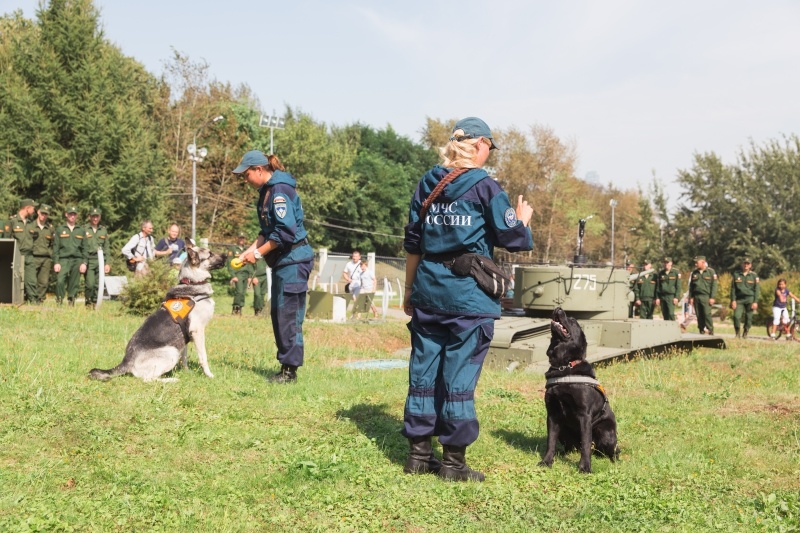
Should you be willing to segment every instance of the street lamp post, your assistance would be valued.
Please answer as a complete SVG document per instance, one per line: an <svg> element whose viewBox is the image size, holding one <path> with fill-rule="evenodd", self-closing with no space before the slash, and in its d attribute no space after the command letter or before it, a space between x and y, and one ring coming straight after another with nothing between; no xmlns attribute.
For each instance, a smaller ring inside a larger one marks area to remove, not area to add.
<svg viewBox="0 0 800 533"><path fill-rule="evenodd" d="M611 210L611 263L613 267L615 263L615 252L614 248L615 230L615 207L619 204L615 199L611 199L609 203Z"/></svg>
<svg viewBox="0 0 800 533"><path fill-rule="evenodd" d="M261 127L268 127L270 130L270 154L274 154L274 145L273 143L274 129L285 129L285 119L276 115L274 109L272 115L261 115L259 125Z"/></svg>
<svg viewBox="0 0 800 533"><path fill-rule="evenodd" d="M198 148L196 142L197 136L204 127L224 119L224 115L219 115L201 125L193 136L193 142L186 147L189 154L189 158L192 162L192 224L191 237L194 242L196 238L196 208L197 204L196 181L196 167L197 163L201 163L207 155L208 151L206 147Z"/></svg>

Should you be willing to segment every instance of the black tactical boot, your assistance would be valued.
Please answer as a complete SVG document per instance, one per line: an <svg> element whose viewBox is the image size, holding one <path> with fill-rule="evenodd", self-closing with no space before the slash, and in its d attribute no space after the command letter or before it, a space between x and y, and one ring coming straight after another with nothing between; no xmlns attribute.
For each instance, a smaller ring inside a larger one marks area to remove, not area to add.
<svg viewBox="0 0 800 533"><path fill-rule="evenodd" d="M485 477L483 473L470 469L465 462L465 446L453 446L443 445L443 449L442 466L437 475L445 480L456 481L484 481Z"/></svg>
<svg viewBox="0 0 800 533"><path fill-rule="evenodd" d="M280 371L273 376L267 379L269 382L282 384L289 383L295 383L297 380L297 376L296 372L298 367L294 366L286 365L282 365Z"/></svg>
<svg viewBox="0 0 800 533"><path fill-rule="evenodd" d="M739 330L737 328L735 331L735 336L736 338L740 338L741 335Z"/></svg>
<svg viewBox="0 0 800 533"><path fill-rule="evenodd" d="M442 463L433 455L431 440L430 436L418 437L409 438L410 450L404 470L405 473L414 474L438 473L442 467Z"/></svg>
<svg viewBox="0 0 800 533"><path fill-rule="evenodd" d="M232 309L232 314L235 315L241 315L241 307L239 306L234 305Z"/></svg>
<svg viewBox="0 0 800 533"><path fill-rule="evenodd" d="M74 298L69 298L68 300L68 304L70 307L74 307L75 303L75 302Z"/></svg>
<svg viewBox="0 0 800 533"><path fill-rule="evenodd" d="M748 336L749 329L744 329L742 336L743 339L746 339Z"/></svg>
<svg viewBox="0 0 800 533"><path fill-rule="evenodd" d="M254 316L257 316L261 315L262 311L262 309L254 309Z"/></svg>

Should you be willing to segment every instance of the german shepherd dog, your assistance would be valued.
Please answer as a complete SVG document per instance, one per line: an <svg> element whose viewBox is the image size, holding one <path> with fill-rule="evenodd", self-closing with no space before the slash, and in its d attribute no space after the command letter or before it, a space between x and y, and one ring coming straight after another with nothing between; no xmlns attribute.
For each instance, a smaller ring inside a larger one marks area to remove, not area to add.
<svg viewBox="0 0 800 533"><path fill-rule="evenodd" d="M619 452L617 445L616 421L604 390L597 380L592 366L586 359L587 340L577 320L569 316L558 306L553 313L551 323L551 341L547 352L550 368L545 375L547 379L545 398L547 417L547 450L539 465L550 467L553 463L557 441L563 445L566 452L576 449L580 450L579 472L591 473L592 443L595 452L608 457L613 461L618 458Z"/></svg>
<svg viewBox="0 0 800 533"><path fill-rule="evenodd" d="M209 368L205 343L205 328L212 318L215 304L211 296L213 292L210 280L212 271L225 265L225 256L219 255L204 248L198 248L192 241L187 249L187 256L179 270L179 284L169 290L161 307L149 316L128 342L122 363L109 370L92 369L89 374L90 379L105 381L119 375L130 374L145 381L155 380L174 369L181 358L186 364L186 348L189 341L194 341L203 372L210 378L214 377ZM160 381L177 381L177 378L164 378Z"/></svg>

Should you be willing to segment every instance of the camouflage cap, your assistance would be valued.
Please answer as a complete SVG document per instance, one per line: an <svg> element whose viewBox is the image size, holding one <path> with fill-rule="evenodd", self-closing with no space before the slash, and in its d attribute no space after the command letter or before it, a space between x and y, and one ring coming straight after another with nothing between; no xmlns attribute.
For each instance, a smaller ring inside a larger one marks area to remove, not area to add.
<svg viewBox="0 0 800 533"><path fill-rule="evenodd" d="M40 204L38 211L40 213L49 215L52 207L46 204Z"/></svg>
<svg viewBox="0 0 800 533"><path fill-rule="evenodd" d="M29 206L35 206L35 204L34 200L29 198L25 198L20 201L20 209L23 209Z"/></svg>
<svg viewBox="0 0 800 533"><path fill-rule="evenodd" d="M752 262L750 258L748 257L744 257L741 262L744 264L752 264Z"/></svg>
<svg viewBox="0 0 800 533"><path fill-rule="evenodd" d="M74 213L78 214L78 210L77 206L68 206L65 211L66 214Z"/></svg>
<svg viewBox="0 0 800 533"><path fill-rule="evenodd" d="M90 216L98 215L102 215L102 210L96 207L95 207L90 210L89 215Z"/></svg>
<svg viewBox="0 0 800 533"><path fill-rule="evenodd" d="M643 265L646 265L651 264L651 261L647 259L646 258L643 262Z"/></svg>
<svg viewBox="0 0 800 533"><path fill-rule="evenodd" d="M240 232L238 235L238 238L246 238L246 236L244 232Z"/></svg>
<svg viewBox="0 0 800 533"><path fill-rule="evenodd" d="M694 259L695 262L700 261L706 261L706 257L702 255L697 255L699 256L695 256Z"/></svg>
<svg viewBox="0 0 800 533"><path fill-rule="evenodd" d="M667 257L669 256L663 258L663 262L666 263L673 262L671 257Z"/></svg>

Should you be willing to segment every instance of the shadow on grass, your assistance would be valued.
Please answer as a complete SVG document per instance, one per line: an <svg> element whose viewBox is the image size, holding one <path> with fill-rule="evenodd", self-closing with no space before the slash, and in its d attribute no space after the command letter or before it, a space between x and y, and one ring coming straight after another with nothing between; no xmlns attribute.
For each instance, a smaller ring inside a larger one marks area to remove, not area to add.
<svg viewBox="0 0 800 533"><path fill-rule="evenodd" d="M547 441L546 437L531 437L520 432L500 429L492 431L491 434L495 437L503 440L508 444L522 451L541 456L543 455L547 445Z"/></svg>
<svg viewBox="0 0 800 533"><path fill-rule="evenodd" d="M376 444L390 461L396 464L405 464L408 448L407 439L399 432L403 425L403 420L387 412L387 404L362 404L337 411L337 416L351 420L363 434Z"/></svg>
<svg viewBox="0 0 800 533"><path fill-rule="evenodd" d="M280 369L280 364L276 362L274 365L266 367L259 367L221 360L218 364L239 370L251 372L263 378L272 378Z"/></svg>

